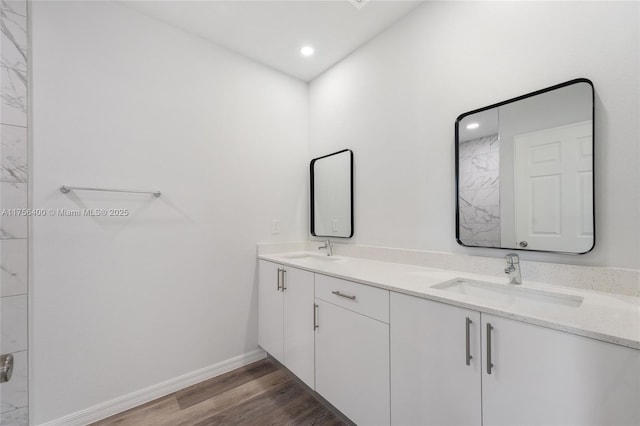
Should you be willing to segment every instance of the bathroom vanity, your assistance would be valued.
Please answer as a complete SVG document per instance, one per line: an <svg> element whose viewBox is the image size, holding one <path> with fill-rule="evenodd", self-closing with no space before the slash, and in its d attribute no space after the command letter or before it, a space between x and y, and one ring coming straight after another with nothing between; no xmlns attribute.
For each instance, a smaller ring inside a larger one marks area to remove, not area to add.
<svg viewBox="0 0 640 426"><path fill-rule="evenodd" d="M357 424L507 425L524 424L640 425L640 298L528 282L514 287L496 277L380 261L298 252L259 255L259 342L261 347Z"/></svg>

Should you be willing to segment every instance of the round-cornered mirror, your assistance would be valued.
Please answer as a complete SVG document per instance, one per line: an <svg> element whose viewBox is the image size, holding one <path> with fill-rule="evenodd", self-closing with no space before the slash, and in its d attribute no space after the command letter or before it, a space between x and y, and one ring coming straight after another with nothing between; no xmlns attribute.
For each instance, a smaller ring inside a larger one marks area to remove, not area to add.
<svg viewBox="0 0 640 426"><path fill-rule="evenodd" d="M334 153L313 159L310 164L310 231L313 236L324 237L330 237L349 238L353 236L354 221L353 216L353 151L346 149Z"/></svg>
<svg viewBox="0 0 640 426"><path fill-rule="evenodd" d="M595 245L594 178L594 86L588 79L576 79L512 99L462 114L457 119L455 125L456 175L456 238L459 244L469 247L485 247L580 254L589 252Z"/></svg>

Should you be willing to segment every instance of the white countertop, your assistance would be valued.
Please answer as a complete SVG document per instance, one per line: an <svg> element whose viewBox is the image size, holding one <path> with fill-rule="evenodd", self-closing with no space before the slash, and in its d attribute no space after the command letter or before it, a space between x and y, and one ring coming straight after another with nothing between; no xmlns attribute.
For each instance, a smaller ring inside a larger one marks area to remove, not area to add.
<svg viewBox="0 0 640 426"><path fill-rule="evenodd" d="M558 294L580 296L584 298L579 306L516 305L507 301L483 299L461 294L451 293L432 286L457 278L509 285L506 277L502 279L491 276L357 258L334 256L331 260L317 259L318 253L290 252L259 255L261 259L385 289L525 322L559 330L640 350L640 298L564 287L528 281L523 277L522 289L540 290ZM312 257L298 257L305 255Z"/></svg>

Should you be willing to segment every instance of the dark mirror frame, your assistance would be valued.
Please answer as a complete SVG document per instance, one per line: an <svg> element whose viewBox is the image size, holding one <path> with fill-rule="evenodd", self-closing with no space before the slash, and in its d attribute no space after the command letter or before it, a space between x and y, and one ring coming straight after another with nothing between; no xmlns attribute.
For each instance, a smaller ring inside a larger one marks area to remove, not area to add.
<svg viewBox="0 0 640 426"><path fill-rule="evenodd" d="M310 163L310 229L311 235L316 237L339 238L351 238L354 233L354 186L353 169L354 157L353 152L349 149L345 149L312 159ZM347 236L321 235L316 234L315 228L315 202L314 185L315 181L314 172L314 165L316 161L330 157L339 154L346 153L344 152L349 152L349 165L350 169L349 173L350 183L349 187L350 195L350 234Z"/></svg>
<svg viewBox="0 0 640 426"><path fill-rule="evenodd" d="M578 78L555 85L487 106L464 113L458 116L455 123L455 176L456 230L456 240L459 245L464 247L479 248L486 248L535 252L563 254L575 255L586 254L594 249L596 242L596 217L595 212L596 208L595 197L595 108L595 93L594 86L591 80L584 78ZM591 99L592 103L591 107L592 121L592 146L593 150L592 159L592 172L593 188L592 192L593 202L592 216L593 222L593 243L589 250L580 253L548 250L540 250L515 247L493 247L474 245L467 245L462 242L460 238L460 216L459 181L460 177L459 172L459 126L462 120L467 116L502 106L578 83L587 83L591 89Z"/></svg>

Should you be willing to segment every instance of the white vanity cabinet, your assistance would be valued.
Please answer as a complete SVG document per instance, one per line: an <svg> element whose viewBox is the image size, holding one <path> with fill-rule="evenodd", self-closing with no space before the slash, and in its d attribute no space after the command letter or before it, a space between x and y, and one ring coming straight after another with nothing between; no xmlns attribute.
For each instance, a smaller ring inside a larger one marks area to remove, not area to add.
<svg viewBox="0 0 640 426"><path fill-rule="evenodd" d="M482 404L484 425L613 425L640 425L640 351L559 331L487 314L482 314L482 341L485 348L482 371ZM487 365L488 361L493 364L490 375Z"/></svg>
<svg viewBox="0 0 640 426"><path fill-rule="evenodd" d="M388 315L389 291L317 274L316 273L316 391L358 425L382 425L390 423L389 368L389 334Z"/></svg>
<svg viewBox="0 0 640 426"><path fill-rule="evenodd" d="M266 351L285 366L310 387L314 389L314 331L313 327L314 295L314 274L311 272L262 260L259 260L259 280L258 289L259 309L259 345Z"/></svg>
<svg viewBox="0 0 640 426"><path fill-rule="evenodd" d="M482 360L480 338L480 312L473 311L398 293L391 292L390 306L391 330L390 340L391 386L391 423L395 425L480 425L482 421L481 400L481 376Z"/></svg>
<svg viewBox="0 0 640 426"><path fill-rule="evenodd" d="M391 404L392 424L452 425L640 425L640 351L539 326L392 292L390 301L391 347ZM467 354L472 356L467 366Z"/></svg>

